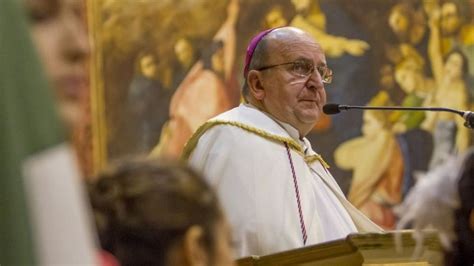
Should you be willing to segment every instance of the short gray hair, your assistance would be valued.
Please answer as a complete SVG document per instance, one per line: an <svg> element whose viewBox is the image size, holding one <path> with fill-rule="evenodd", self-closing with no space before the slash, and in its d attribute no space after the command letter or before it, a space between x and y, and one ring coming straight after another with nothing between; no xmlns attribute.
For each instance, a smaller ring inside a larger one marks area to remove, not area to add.
<svg viewBox="0 0 474 266"><path fill-rule="evenodd" d="M265 36L257 45L252 56L249 66L249 70L253 70L258 69L264 66L265 62L267 62L268 58L268 43L267 36ZM246 100L249 95L249 89L247 81L248 75L245 78L244 83L242 87L242 94L245 100Z"/></svg>

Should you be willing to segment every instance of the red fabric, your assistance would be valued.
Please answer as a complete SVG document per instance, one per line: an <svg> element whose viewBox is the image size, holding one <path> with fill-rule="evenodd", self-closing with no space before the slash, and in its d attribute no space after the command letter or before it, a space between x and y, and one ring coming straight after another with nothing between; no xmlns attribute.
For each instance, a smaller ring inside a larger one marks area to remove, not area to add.
<svg viewBox="0 0 474 266"><path fill-rule="evenodd" d="M99 266L120 266L120 264L118 260L116 259L114 255L104 250L100 250L98 255L99 257Z"/></svg>

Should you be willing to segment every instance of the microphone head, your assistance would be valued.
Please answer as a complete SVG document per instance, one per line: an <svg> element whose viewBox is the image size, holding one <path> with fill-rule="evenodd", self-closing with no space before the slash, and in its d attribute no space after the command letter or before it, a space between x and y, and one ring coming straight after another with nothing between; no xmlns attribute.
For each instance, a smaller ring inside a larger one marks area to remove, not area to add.
<svg viewBox="0 0 474 266"><path fill-rule="evenodd" d="M340 113L341 111L339 107L341 105L337 104L330 103L323 106L323 112L328 115L331 115Z"/></svg>

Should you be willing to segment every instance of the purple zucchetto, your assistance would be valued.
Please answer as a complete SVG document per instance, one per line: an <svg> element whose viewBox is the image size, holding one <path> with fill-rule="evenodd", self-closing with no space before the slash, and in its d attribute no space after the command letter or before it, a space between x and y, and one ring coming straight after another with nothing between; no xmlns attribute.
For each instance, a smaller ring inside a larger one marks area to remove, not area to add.
<svg viewBox="0 0 474 266"><path fill-rule="evenodd" d="M268 34L274 30L278 28L277 26L277 28L273 28L265 30L259 33L254 37L252 39L249 44L247 48L245 61L244 70L244 78L246 78L248 73L250 64L255 50L259 42Z"/></svg>

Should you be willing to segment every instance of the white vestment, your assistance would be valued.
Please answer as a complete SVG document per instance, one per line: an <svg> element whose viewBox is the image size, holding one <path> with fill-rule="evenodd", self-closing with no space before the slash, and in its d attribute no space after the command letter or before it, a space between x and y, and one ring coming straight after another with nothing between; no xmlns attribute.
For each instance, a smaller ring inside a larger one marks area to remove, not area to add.
<svg viewBox="0 0 474 266"><path fill-rule="evenodd" d="M308 139L299 140L297 130L287 124L278 122L267 114L248 105L241 105L212 119L199 128L186 145L183 156L188 159L191 166L202 173L208 181L217 191L224 210L233 229L233 236L236 242L236 257L268 254L304 246L301 217L307 236L306 246L346 237L349 233L362 232L383 232L380 228L372 222L348 202L320 156L313 151Z"/></svg>

